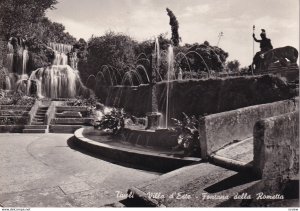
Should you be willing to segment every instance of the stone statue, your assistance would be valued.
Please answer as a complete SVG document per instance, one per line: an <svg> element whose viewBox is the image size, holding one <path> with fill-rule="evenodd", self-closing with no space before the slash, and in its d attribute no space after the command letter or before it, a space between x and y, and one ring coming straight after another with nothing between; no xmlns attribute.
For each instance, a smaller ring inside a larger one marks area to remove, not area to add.
<svg viewBox="0 0 300 211"><path fill-rule="evenodd" d="M298 58L298 52L296 48L289 46L284 46L286 47L276 48L268 51L263 54L262 63L262 67L267 70L270 64L274 62L279 61L282 66L287 66L287 59L292 63L296 63Z"/></svg>
<svg viewBox="0 0 300 211"><path fill-rule="evenodd" d="M262 55L266 52L272 49L273 49L273 47L270 39L266 37L266 33L265 29L261 29L261 35L260 33L261 40L259 40L256 38L254 33L253 32L253 37L254 41L259 42L260 44L260 51L256 53L253 59L253 63L255 67L256 70L257 68L261 69L262 61Z"/></svg>

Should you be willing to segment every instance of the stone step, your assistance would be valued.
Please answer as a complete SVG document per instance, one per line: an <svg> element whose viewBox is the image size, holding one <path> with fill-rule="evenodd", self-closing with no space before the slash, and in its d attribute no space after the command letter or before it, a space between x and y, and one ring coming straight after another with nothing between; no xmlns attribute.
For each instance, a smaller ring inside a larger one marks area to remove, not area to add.
<svg viewBox="0 0 300 211"><path fill-rule="evenodd" d="M36 115L33 117L43 118L46 116L44 115Z"/></svg>
<svg viewBox="0 0 300 211"><path fill-rule="evenodd" d="M44 125L44 122L40 122L34 121L30 124L33 125Z"/></svg>
<svg viewBox="0 0 300 211"><path fill-rule="evenodd" d="M44 118L38 118L34 117L33 120L34 121L43 122L44 120Z"/></svg>
<svg viewBox="0 0 300 211"><path fill-rule="evenodd" d="M38 110L37 113L42 113L44 114L48 111L46 110Z"/></svg>
<svg viewBox="0 0 300 211"><path fill-rule="evenodd" d="M47 125L25 125L25 129L47 129Z"/></svg>
<svg viewBox="0 0 300 211"><path fill-rule="evenodd" d="M46 113L37 112L35 115L40 115L44 116Z"/></svg>
<svg viewBox="0 0 300 211"><path fill-rule="evenodd" d="M46 129L23 129L23 133L46 133Z"/></svg>
<svg viewBox="0 0 300 211"><path fill-rule="evenodd" d="M44 118L45 114L44 115L42 114L37 114L36 113L35 118L36 116Z"/></svg>
<svg viewBox="0 0 300 211"><path fill-rule="evenodd" d="M43 110L45 109L38 109L37 112L38 114L38 112L45 113L47 112L47 109Z"/></svg>
<svg viewBox="0 0 300 211"><path fill-rule="evenodd" d="M47 113L47 110L43 111L45 110L39 110L35 113L39 114L38 113L44 114Z"/></svg>

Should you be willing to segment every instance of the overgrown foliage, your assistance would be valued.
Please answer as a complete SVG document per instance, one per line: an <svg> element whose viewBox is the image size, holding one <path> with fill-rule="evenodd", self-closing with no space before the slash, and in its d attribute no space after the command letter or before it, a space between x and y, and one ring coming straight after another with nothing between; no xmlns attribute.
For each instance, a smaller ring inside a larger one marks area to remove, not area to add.
<svg viewBox="0 0 300 211"><path fill-rule="evenodd" d="M123 109L121 109L113 108L109 113L104 115L100 121L96 121L94 126L96 129L107 130L111 131L113 135L121 134L119 133L124 129L125 125L125 113Z"/></svg>
<svg viewBox="0 0 300 211"><path fill-rule="evenodd" d="M172 119L175 123L175 130L177 131L178 135L178 146L175 148L183 149L184 151L184 155L187 156L200 156L200 147L199 134L198 129L199 123L195 116L191 116L191 117L187 116L185 113L181 113L183 114L183 119L181 120L176 119L172 118Z"/></svg>
<svg viewBox="0 0 300 211"><path fill-rule="evenodd" d="M98 102L98 99L94 97L87 98L79 97L75 99L68 99L70 100L66 101L66 105L69 106L85 106L96 107L96 103Z"/></svg>
<svg viewBox="0 0 300 211"><path fill-rule="evenodd" d="M26 125L28 122L28 118L26 117L17 117L13 116L9 117L5 116L1 116L0 119L0 125Z"/></svg>
<svg viewBox="0 0 300 211"><path fill-rule="evenodd" d="M85 98L80 96L81 97L79 97L75 99L70 99L66 101L66 105L69 106L85 106L87 107L87 111L85 115L89 117L92 116L94 111L96 107L96 105L99 101L100 100L94 97Z"/></svg>
<svg viewBox="0 0 300 211"><path fill-rule="evenodd" d="M40 18L44 17L46 9L53 9L55 4L57 3L57 0L0 0L0 19L3 24L3 28L2 29L7 40L12 36L25 36L24 32L28 32L33 29L38 25Z"/></svg>
<svg viewBox="0 0 300 211"><path fill-rule="evenodd" d="M80 75L85 82L90 74L96 75L101 68L108 68L108 66L113 66L116 70L109 70L110 72L115 71L128 71L130 66L134 64L135 60L135 50L136 42L130 37L119 33L115 33L110 31L103 36L97 37L93 37L88 41L86 53L83 49L79 65ZM111 74L105 74L105 81L109 83L115 83L110 80L122 80L118 73L119 78L110 78ZM83 45L85 43L80 43ZM107 65L106 67L103 65Z"/></svg>
<svg viewBox="0 0 300 211"><path fill-rule="evenodd" d="M27 106L29 107L33 105L35 101L35 98L33 97L27 96L22 93L18 92L10 92L2 90L0 92L0 105L18 105Z"/></svg>

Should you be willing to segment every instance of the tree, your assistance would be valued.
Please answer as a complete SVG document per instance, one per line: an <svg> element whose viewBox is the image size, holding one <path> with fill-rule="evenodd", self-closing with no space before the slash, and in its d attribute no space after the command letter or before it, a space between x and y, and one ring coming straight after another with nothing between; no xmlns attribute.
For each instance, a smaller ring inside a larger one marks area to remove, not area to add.
<svg viewBox="0 0 300 211"><path fill-rule="evenodd" d="M80 38L73 46L73 47L77 52L77 57L80 59L86 59L87 53L88 53L87 50L87 42L82 38Z"/></svg>
<svg viewBox="0 0 300 211"><path fill-rule="evenodd" d="M135 47L138 43L128 36L123 34L110 31L103 36L99 37L92 37L88 42L86 61L84 64L84 62L79 65L79 70L84 82L90 74L97 75L98 72L103 65L106 65L114 67L114 71L118 71L118 73L115 72L110 74L118 74L116 77L120 74L124 75L124 72L129 70L135 62L136 56L135 51ZM85 66L85 69L81 68ZM111 77L109 75L105 77ZM111 78L107 79L111 81Z"/></svg>
<svg viewBox="0 0 300 211"><path fill-rule="evenodd" d="M170 21L169 23L171 27L172 35L172 36L171 40L174 46L178 46L181 39L179 36L178 30L179 26L179 24L176 17L172 11L168 8L166 8L169 18L170 16Z"/></svg>
<svg viewBox="0 0 300 211"><path fill-rule="evenodd" d="M185 54L188 61L188 65L186 60L182 57L180 57L180 65L182 70L184 70L189 71L189 67L191 71L198 72L203 71L207 72L208 70L206 69L213 70L219 72L223 70L225 65L225 62L229 54L222 49L216 46L211 46L206 40L203 44L195 43L191 45L192 44L185 44L185 46L179 47L177 47L176 52L176 53L181 52Z"/></svg>
<svg viewBox="0 0 300 211"><path fill-rule="evenodd" d="M0 0L0 20L3 24L3 32L7 40L12 36L18 36L22 35L24 31L28 31L28 30L32 24L39 22L40 18L44 17L45 11L48 9L53 9L55 4L57 3L57 0Z"/></svg>
<svg viewBox="0 0 300 211"><path fill-rule="evenodd" d="M240 64L238 60L234 60L232 61L228 61L226 65L229 70L233 72L237 72L239 69Z"/></svg>
<svg viewBox="0 0 300 211"><path fill-rule="evenodd" d="M7 42L10 37L15 37L25 39L29 52L29 57L28 70L31 71L41 67L49 65L53 56L53 52L46 47L49 42L56 42L70 44L75 44L76 39L68 33L64 31L65 27L61 24L52 22L44 16L47 9L53 9L57 1L55 0L0 0L0 21L3 25L0 30Z"/></svg>
<svg viewBox="0 0 300 211"><path fill-rule="evenodd" d="M65 28L62 24L53 22L51 22L48 18L44 17L40 18L39 22L31 24L31 27L21 32L22 37L25 37L27 41L27 45L29 50L29 57L28 70L32 70L52 64L53 54L54 52L50 50L47 46L49 42L54 42L68 44L72 45L76 43L76 39L68 33L64 32Z"/></svg>

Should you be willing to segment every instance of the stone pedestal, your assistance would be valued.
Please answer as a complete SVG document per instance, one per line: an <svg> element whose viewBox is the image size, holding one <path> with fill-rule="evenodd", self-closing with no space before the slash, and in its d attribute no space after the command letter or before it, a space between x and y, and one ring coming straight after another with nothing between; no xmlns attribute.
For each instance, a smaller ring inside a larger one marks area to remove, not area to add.
<svg viewBox="0 0 300 211"><path fill-rule="evenodd" d="M147 130L151 129L149 130L156 130L159 126L159 122L161 115L161 113L157 112L150 112L146 114L147 118L147 125L145 129Z"/></svg>

